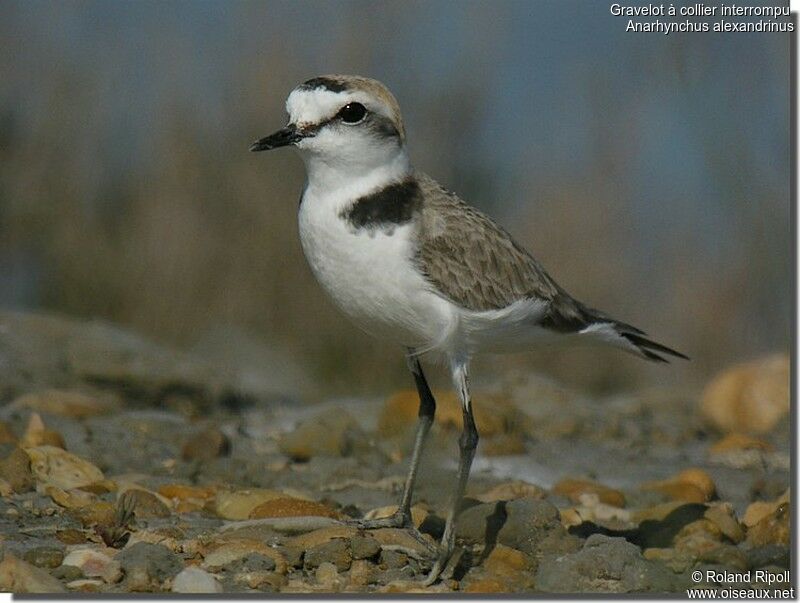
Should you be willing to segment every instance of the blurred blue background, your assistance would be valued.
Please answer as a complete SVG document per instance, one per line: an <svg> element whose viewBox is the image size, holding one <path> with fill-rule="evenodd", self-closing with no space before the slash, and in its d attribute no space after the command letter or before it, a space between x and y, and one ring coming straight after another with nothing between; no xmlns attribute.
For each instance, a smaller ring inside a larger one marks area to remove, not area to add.
<svg viewBox="0 0 800 603"><path fill-rule="evenodd" d="M283 101L295 84L321 73L356 73L381 79L393 90L403 109L414 164L495 217L527 246L569 292L689 354L694 360L666 372L609 352L539 353L495 362L548 371L598 389L650 382L695 383L728 363L789 347L791 323L789 77L789 37L785 34L625 34L626 19L610 15L607 3L582 0L477 1L61 2L3 0L0 13L0 305L112 319L167 343L189 346L208 330L231 324L297 358L322 385L347 390L381 389L406 377L395 348L367 338L343 322L311 278L297 241L295 211L304 176L300 161L288 152L267 156L249 155L248 144L284 123Z"/></svg>

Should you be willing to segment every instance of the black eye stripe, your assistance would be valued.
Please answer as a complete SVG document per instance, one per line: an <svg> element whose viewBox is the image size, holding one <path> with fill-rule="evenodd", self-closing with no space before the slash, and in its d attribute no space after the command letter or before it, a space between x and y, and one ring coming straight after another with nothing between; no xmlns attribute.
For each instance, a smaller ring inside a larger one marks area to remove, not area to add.
<svg viewBox="0 0 800 603"><path fill-rule="evenodd" d="M355 102L351 102L340 109L337 115L343 122L353 124L361 121L366 116L367 112L366 108L361 103Z"/></svg>

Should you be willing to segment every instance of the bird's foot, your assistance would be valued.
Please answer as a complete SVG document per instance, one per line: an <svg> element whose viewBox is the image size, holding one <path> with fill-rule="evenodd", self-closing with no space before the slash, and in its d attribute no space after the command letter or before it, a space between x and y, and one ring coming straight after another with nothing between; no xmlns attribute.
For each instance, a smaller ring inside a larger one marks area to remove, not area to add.
<svg viewBox="0 0 800 603"><path fill-rule="evenodd" d="M438 553L437 548L431 542L414 524L410 513L403 513L402 510L398 510L392 515L388 517L372 519L355 519L346 521L346 525L351 525L362 530L368 530L386 528L390 528L403 529L425 548L432 559L436 557Z"/></svg>
<svg viewBox="0 0 800 603"><path fill-rule="evenodd" d="M430 586L438 580L447 566L453 554L455 541L454 534L448 535L446 534L443 538L436 555L433 567L423 583L424 586Z"/></svg>

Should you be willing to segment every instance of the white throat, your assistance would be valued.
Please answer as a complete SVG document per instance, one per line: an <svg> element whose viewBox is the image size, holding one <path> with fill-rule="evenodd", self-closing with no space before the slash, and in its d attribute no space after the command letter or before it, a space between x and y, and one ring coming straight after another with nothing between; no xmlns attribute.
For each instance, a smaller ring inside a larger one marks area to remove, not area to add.
<svg viewBox="0 0 800 603"><path fill-rule="evenodd" d="M371 162L361 164L349 162L331 161L329 157L311 153L301 153L307 172L307 193L314 197L333 197L344 200L352 200L391 183L401 180L413 171L404 146L400 146L384 162L376 164Z"/></svg>

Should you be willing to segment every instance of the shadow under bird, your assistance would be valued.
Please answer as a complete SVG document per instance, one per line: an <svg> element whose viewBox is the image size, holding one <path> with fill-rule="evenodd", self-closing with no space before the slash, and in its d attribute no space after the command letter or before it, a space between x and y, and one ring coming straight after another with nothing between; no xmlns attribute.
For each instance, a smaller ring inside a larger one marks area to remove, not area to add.
<svg viewBox="0 0 800 603"><path fill-rule="evenodd" d="M307 183L302 194L298 217L301 243L313 273L339 308L359 326L374 336L402 345L420 397L419 420L409 469L398 511L391 518L358 521L361 528L404 527L425 543L411 521L411 498L423 446L437 408L419 359L432 353L445 359L462 406L464 428L459 440L460 457L454 494L438 550L432 550L433 566L425 584L435 583L453 553L456 517L479 439L472 412L468 373L469 360L478 352L512 352L563 341L602 343L625 350L648 360L666 362L665 356L687 357L648 338L643 331L580 303L559 286L535 259L493 221L411 165L407 152L404 126L396 99L381 82L360 76L334 75L313 78L293 89L285 103L290 123L280 130L253 143L251 152L293 146L301 155L307 171Z"/></svg>

